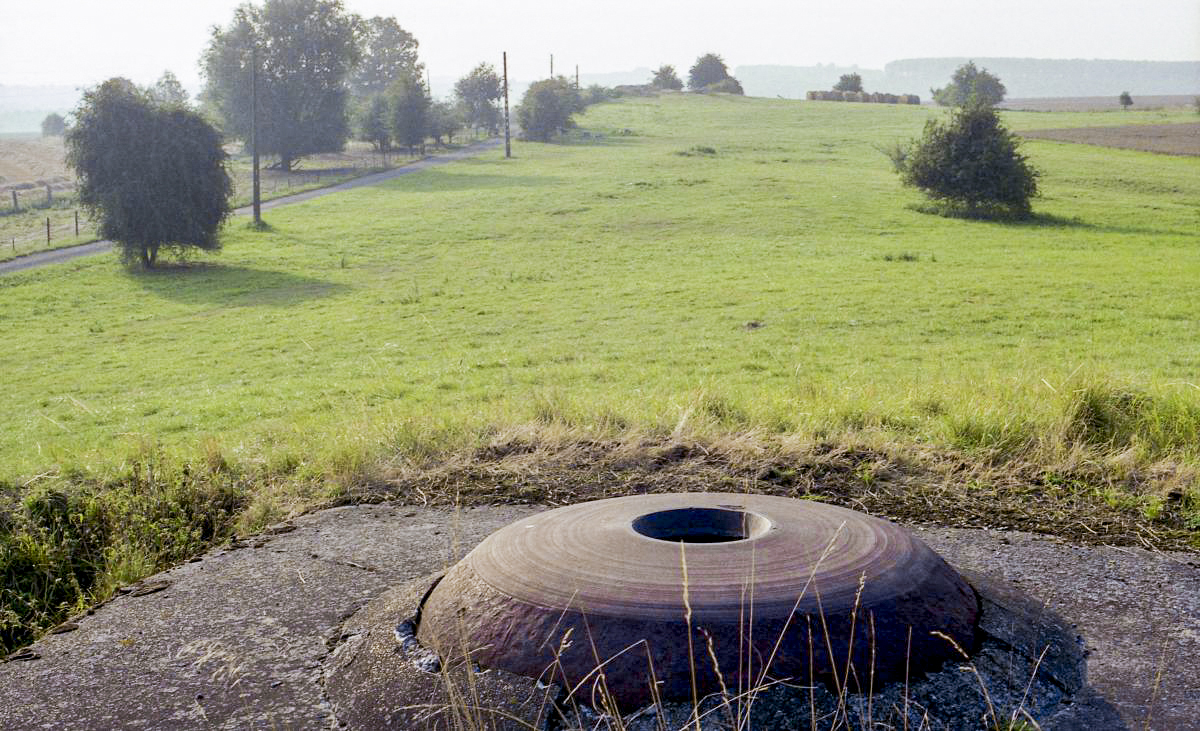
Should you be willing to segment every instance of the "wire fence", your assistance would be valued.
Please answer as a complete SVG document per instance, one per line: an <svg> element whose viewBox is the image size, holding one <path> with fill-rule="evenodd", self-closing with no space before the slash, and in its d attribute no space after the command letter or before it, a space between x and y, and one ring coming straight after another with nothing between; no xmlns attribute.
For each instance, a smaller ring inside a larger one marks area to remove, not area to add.
<svg viewBox="0 0 1200 731"><path fill-rule="evenodd" d="M92 223L78 207L73 185L66 183L51 185L24 186L20 188L11 188L0 193L0 250L9 256L53 247L57 243L71 243L82 237L92 237L94 230Z"/></svg>
<svg viewBox="0 0 1200 731"><path fill-rule="evenodd" d="M36 183L0 190L0 259L81 242L95 237L95 225L79 206L73 182L56 178L52 183ZM393 150L388 153L360 149L352 151L321 156L319 160L300 160L301 166L289 171L264 167L261 176L261 189L264 200L282 197L298 189L330 185L377 171L408 164L421 156L420 152L410 155L407 150ZM248 205L251 194L251 174L245 161L238 160L231 171L234 185L234 206ZM464 134L461 139L465 142L472 138Z"/></svg>

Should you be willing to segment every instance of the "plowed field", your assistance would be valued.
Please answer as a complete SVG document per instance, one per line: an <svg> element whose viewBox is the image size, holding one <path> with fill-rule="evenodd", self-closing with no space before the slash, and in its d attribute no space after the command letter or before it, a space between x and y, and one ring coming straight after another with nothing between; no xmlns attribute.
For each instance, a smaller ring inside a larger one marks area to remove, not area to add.
<svg viewBox="0 0 1200 731"><path fill-rule="evenodd" d="M1109 96L1094 97L1021 98L1005 100L998 106L1003 109L1044 112L1075 112L1114 111L1121 110L1118 95L1115 93ZM1146 96L1138 95L1134 91L1133 110L1145 110L1167 108L1190 107L1195 97L1191 95L1168 95Z"/></svg>
<svg viewBox="0 0 1200 731"><path fill-rule="evenodd" d="M1174 155L1200 156L1200 123L1154 125L1150 124L1126 125L1121 126L1031 130L1020 132L1022 136L1029 138L1088 144L1115 148L1139 150Z"/></svg>

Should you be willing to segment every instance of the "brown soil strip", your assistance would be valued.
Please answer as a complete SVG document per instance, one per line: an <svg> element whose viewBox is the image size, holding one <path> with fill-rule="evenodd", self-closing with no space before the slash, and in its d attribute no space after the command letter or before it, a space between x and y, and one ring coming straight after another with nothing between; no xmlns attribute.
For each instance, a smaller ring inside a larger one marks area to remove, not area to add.
<svg viewBox="0 0 1200 731"><path fill-rule="evenodd" d="M1107 96L1095 97L1018 98L1005 100L997 106L1003 109L1043 112L1121 110L1118 93ZM1141 110L1167 108L1190 107L1193 103L1194 95L1161 95L1147 96L1137 95L1133 97L1134 103L1133 110Z"/></svg>
<svg viewBox="0 0 1200 731"><path fill-rule="evenodd" d="M460 461L425 467L400 466L383 480L345 497L350 503L394 499L425 505L541 504L554 506L623 495L687 491L732 491L818 499L903 523L1018 531L1057 536L1080 544L1134 546L1154 550L1195 550L1200 544L1200 532L1188 523L1181 493L1170 492L1161 511L1150 519L1136 506L1105 500L1108 489L1137 496L1153 489L1146 485L1110 484L1111 479L1100 473L1060 474L1027 464L985 465L947 454L894 452L890 453L818 443L785 455L748 456L737 451L691 442L646 442L635 446L613 443L568 444L546 447L515 440L494 445Z"/></svg>
<svg viewBox="0 0 1200 731"><path fill-rule="evenodd" d="M1021 136L1028 138L1096 145L1105 147L1145 151L1171 155L1200 156L1200 122L1177 124L1145 125L1125 125L1121 126L1034 130L1021 132Z"/></svg>

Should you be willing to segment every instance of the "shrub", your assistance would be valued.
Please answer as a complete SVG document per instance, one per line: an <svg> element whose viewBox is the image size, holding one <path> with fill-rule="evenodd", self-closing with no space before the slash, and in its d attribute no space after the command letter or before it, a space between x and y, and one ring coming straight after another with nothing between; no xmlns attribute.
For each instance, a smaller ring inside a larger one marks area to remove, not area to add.
<svg viewBox="0 0 1200 731"><path fill-rule="evenodd" d="M389 116L389 103L386 96L379 94L372 97L363 107L360 113L358 123L360 140L370 142L377 151L384 152L390 151L392 138Z"/></svg>
<svg viewBox="0 0 1200 731"><path fill-rule="evenodd" d="M703 91L712 85L729 78L727 66L723 59L717 54L710 53L699 57L695 63L689 70L688 87L694 91Z"/></svg>
<svg viewBox="0 0 1200 731"><path fill-rule="evenodd" d="M997 112L989 106L978 104L955 110L945 123L928 120L921 138L885 151L905 184L918 188L932 199L952 209L963 208L972 217L1026 217L1031 213L1030 199L1036 196L1038 173L1018 150L1018 139L1001 124Z"/></svg>
<svg viewBox="0 0 1200 731"><path fill-rule="evenodd" d="M66 129L66 124L64 118L60 115L56 113L51 113L44 118L41 124L41 133L43 137L56 136L64 136Z"/></svg>
<svg viewBox="0 0 1200 731"><path fill-rule="evenodd" d="M398 146L406 146L411 154L418 147L423 148L430 125L430 112L431 100L420 78L415 73L397 79L387 88L391 106L391 130L393 139Z"/></svg>
<svg viewBox="0 0 1200 731"><path fill-rule="evenodd" d="M838 82L834 85L833 89L837 91L852 92L861 92L863 91L861 74L853 73L851 74L845 74L841 75Z"/></svg>
<svg viewBox="0 0 1200 731"><path fill-rule="evenodd" d="M573 126L572 115L581 110L582 106L578 91L562 76L537 82L527 90L517 111L518 122L525 136L530 139L544 141Z"/></svg>
<svg viewBox="0 0 1200 731"><path fill-rule="evenodd" d="M659 69L655 71L651 84L654 88L665 90L682 90L683 84L672 65L662 65Z"/></svg>
<svg viewBox="0 0 1200 731"><path fill-rule="evenodd" d="M940 105L957 107L981 105L992 106L1002 102L1007 90L997 77L984 69L978 69L973 62L968 62L955 71L949 84L941 89L931 89L935 102Z"/></svg>
<svg viewBox="0 0 1200 731"><path fill-rule="evenodd" d="M198 464L165 459L152 452L133 459L121 473L103 479L68 470L61 476L27 488L20 497L0 483L0 656L32 641L38 634L89 603L106 598L114 588L166 568L196 554L229 535L236 515L246 506L245 478L226 470L205 469Z"/></svg>
<svg viewBox="0 0 1200 731"><path fill-rule="evenodd" d="M446 101L439 101L433 103L429 110L429 135L434 138L435 143L441 146L443 137L452 144L454 135L460 132L464 126L464 121L461 108Z"/></svg>
<svg viewBox="0 0 1200 731"><path fill-rule="evenodd" d="M585 106L601 103L615 97L614 90L598 84L593 84L584 91L581 98L582 102Z"/></svg>
<svg viewBox="0 0 1200 731"><path fill-rule="evenodd" d="M743 88L736 78L728 77L704 87L703 91L707 93L725 93L739 95L744 95Z"/></svg>

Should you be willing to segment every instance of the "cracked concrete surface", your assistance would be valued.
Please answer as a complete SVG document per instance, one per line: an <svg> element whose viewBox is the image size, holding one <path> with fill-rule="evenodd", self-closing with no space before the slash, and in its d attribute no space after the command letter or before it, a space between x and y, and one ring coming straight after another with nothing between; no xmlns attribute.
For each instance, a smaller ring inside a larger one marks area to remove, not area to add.
<svg viewBox="0 0 1200 731"><path fill-rule="evenodd" d="M131 591L74 622L79 629L46 637L31 648L39 659L0 664L0 729L186 728L336 728L322 685L322 662L339 640L341 623L389 587L445 567L489 533L535 509L507 507L465 510L461 513L383 505L337 508L295 519L296 531L252 539L236 550L218 550L153 578L171 582L166 589L136 597Z"/></svg>
<svg viewBox="0 0 1200 731"><path fill-rule="evenodd" d="M232 550L218 550L148 580L30 647L24 660L0 664L0 728L29 729L180 728L332 728L340 725L325 694L322 666L343 639L343 624L370 601L392 588L448 566L489 533L540 508L508 506L453 510L382 505L336 508L292 520L295 529L252 538ZM1011 583L1076 626L1088 649L1088 684L1118 711L1127 729L1194 729L1200 714L1200 680L1193 669L1200 654L1200 555L1156 554L1135 549L1079 547L1025 534L926 527L917 533L956 567ZM1091 731L1103 731L1100 725L1079 723Z"/></svg>

